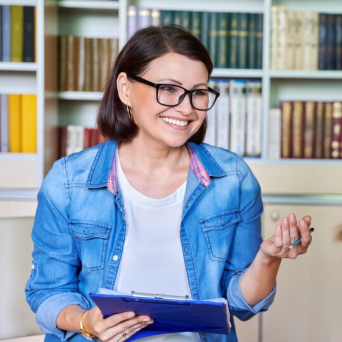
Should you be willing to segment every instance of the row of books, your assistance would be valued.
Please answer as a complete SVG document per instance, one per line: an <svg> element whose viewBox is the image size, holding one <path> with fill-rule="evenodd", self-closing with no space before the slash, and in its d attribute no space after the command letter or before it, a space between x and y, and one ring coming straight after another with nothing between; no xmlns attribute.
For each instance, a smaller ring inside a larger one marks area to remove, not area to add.
<svg viewBox="0 0 342 342"><path fill-rule="evenodd" d="M0 94L0 152L9 153L37 153L37 96L34 94Z"/></svg>
<svg viewBox="0 0 342 342"><path fill-rule="evenodd" d="M68 35L59 37L59 91L102 91L115 59L118 53L119 46L117 38L88 38Z"/></svg>
<svg viewBox="0 0 342 342"><path fill-rule="evenodd" d="M152 25L169 24L177 24L189 30L199 39L200 39L209 52L215 68L262 69L263 22L263 13L231 13L187 11L176 11L152 9L134 6L128 6L127 35L129 37L137 30L144 27Z"/></svg>
<svg viewBox="0 0 342 342"><path fill-rule="evenodd" d="M0 8L0 61L7 62L35 62L35 7L31 6L9 5L2 5Z"/></svg>
<svg viewBox="0 0 342 342"><path fill-rule="evenodd" d="M210 79L209 86L220 92L220 96L214 106L207 114L208 126L205 142L214 145L224 148L243 156L256 157L261 157L262 112L263 111L262 92L262 84L261 80L221 79Z"/></svg>
<svg viewBox="0 0 342 342"><path fill-rule="evenodd" d="M282 101L279 109L271 113L270 128L280 131L281 142L280 147L280 158L311 158L334 159L342 159L342 102L338 101L331 102L309 101ZM270 135L270 145L274 139L274 136ZM275 115L280 118L278 124ZM278 125L278 129L273 126Z"/></svg>
<svg viewBox="0 0 342 342"><path fill-rule="evenodd" d="M96 145L105 141L107 141L98 130L99 129L86 127L79 125L69 125L67 126L58 127L58 157L61 158L70 154L78 152L82 150Z"/></svg>
<svg viewBox="0 0 342 342"><path fill-rule="evenodd" d="M270 69L277 70L342 70L342 14L329 14L314 12L300 12L288 11L286 6L272 6L271 11L270 48Z"/></svg>

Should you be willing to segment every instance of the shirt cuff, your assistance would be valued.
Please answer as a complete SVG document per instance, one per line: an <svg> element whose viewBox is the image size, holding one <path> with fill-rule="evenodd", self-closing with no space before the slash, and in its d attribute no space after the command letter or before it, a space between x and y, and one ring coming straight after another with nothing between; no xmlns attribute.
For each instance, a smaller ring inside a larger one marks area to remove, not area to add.
<svg viewBox="0 0 342 342"><path fill-rule="evenodd" d="M239 311L249 311L254 314L256 314L260 312L267 311L271 304L273 303L276 291L276 284L270 294L265 298L252 307L247 303L241 292L240 285L241 278L244 271L237 271L233 276L229 284L227 291L227 297L229 306L234 310Z"/></svg>
<svg viewBox="0 0 342 342"><path fill-rule="evenodd" d="M36 320L41 330L47 333L55 335L63 341L67 339L77 333L64 331L57 328L56 323L57 317L61 311L63 309L67 306L72 305L79 305L86 310L90 309L90 306L86 299L80 294L76 293L61 293L48 298L44 301L39 307L36 314Z"/></svg>

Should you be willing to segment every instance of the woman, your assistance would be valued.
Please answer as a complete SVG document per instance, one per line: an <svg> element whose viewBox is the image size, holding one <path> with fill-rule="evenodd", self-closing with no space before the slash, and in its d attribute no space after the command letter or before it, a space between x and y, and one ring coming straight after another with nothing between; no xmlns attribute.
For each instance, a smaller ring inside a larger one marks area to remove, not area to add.
<svg viewBox="0 0 342 342"><path fill-rule="evenodd" d="M227 298L231 313L244 321L259 312L267 310L274 298L276 277L282 258L294 258L306 252L311 240L309 230L311 218L306 216L298 222L292 213L276 226L274 237L262 242L260 235L262 204L259 185L242 158L228 151L201 143L205 135L207 110L213 106L219 94L207 86L213 68L208 54L202 44L187 31L176 26L148 27L138 32L130 39L117 58L99 110L98 125L102 133L109 138L108 142L69 156L56 162L44 181L38 197L39 203L33 230L34 247L32 273L26 288L27 299L42 330L46 332L46 341L60 341L66 339L81 341L82 334L89 338L105 341L123 341L153 322L152 318L126 312L103 319L100 311L88 296L102 287L128 293L132 291L186 295L194 299ZM148 341L237 341L234 325L229 336L199 333L168 334L147 338ZM302 243L291 249L289 244L302 236Z"/></svg>

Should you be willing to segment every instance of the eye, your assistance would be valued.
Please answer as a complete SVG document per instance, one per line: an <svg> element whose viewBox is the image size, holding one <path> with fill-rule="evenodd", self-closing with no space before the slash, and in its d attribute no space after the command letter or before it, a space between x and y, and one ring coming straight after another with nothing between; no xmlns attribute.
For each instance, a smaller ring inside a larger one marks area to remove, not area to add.
<svg viewBox="0 0 342 342"><path fill-rule="evenodd" d="M208 91L204 89L196 89L192 91L192 96L199 97L206 96L208 95Z"/></svg>
<svg viewBox="0 0 342 342"><path fill-rule="evenodd" d="M177 93L178 91L177 87L170 85L161 85L159 88L160 91L166 92L172 94Z"/></svg>

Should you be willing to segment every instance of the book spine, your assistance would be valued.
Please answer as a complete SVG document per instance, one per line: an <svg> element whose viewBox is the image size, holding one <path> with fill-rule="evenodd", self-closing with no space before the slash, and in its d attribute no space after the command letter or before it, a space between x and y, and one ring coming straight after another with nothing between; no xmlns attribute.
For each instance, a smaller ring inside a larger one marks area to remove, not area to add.
<svg viewBox="0 0 342 342"><path fill-rule="evenodd" d="M9 152L9 112L8 95L6 94L1 94L0 97L0 151L5 153Z"/></svg>
<svg viewBox="0 0 342 342"><path fill-rule="evenodd" d="M22 99L21 116L22 127L21 131L22 135L21 140L21 151L25 153L37 153L37 96L29 94L21 94Z"/></svg>
<svg viewBox="0 0 342 342"><path fill-rule="evenodd" d="M218 91L220 92L220 96L217 100L217 103L215 104L216 108L217 132L216 130L217 135L217 139L216 145L221 148L228 149L229 147L229 83L228 79L219 79L218 82Z"/></svg>
<svg viewBox="0 0 342 342"><path fill-rule="evenodd" d="M259 13L255 16L257 16L257 41L256 45L257 49L257 69L262 69L263 67L263 14L261 13Z"/></svg>
<svg viewBox="0 0 342 342"><path fill-rule="evenodd" d="M227 13L218 13L217 17L218 21L217 43L218 47L216 64L217 68L227 68L228 66L228 60L227 62L228 54L228 23L229 17Z"/></svg>
<svg viewBox="0 0 342 342"><path fill-rule="evenodd" d="M277 55L276 64L277 70L285 70L286 66L286 60L287 36L286 34L287 30L287 8L284 6L279 6L278 13L278 17L277 38L277 45L278 43L277 51Z"/></svg>
<svg viewBox="0 0 342 342"><path fill-rule="evenodd" d="M311 65L310 69L313 70L318 70L318 66L319 48L319 16L318 12L312 12L312 31L313 29L311 44L311 52L312 50L311 57Z"/></svg>
<svg viewBox="0 0 342 342"><path fill-rule="evenodd" d="M85 38L85 83L84 90L87 91L91 91L92 89L92 61L91 42L91 38Z"/></svg>
<svg viewBox="0 0 342 342"><path fill-rule="evenodd" d="M12 5L11 8L11 62L23 62L23 6L17 5Z"/></svg>
<svg viewBox="0 0 342 342"><path fill-rule="evenodd" d="M180 18L181 26L186 29L189 30L191 29L191 12L189 11L181 11L180 14Z"/></svg>
<svg viewBox="0 0 342 342"><path fill-rule="evenodd" d="M136 32L137 28L137 7L135 6L128 6L127 11L127 39L128 39Z"/></svg>
<svg viewBox="0 0 342 342"><path fill-rule="evenodd" d="M253 157L261 157L261 145L262 123L262 86L261 81L248 81L246 85L247 99L247 113L246 136L246 156Z"/></svg>
<svg viewBox="0 0 342 342"><path fill-rule="evenodd" d="M327 62L326 69L329 70L334 70L335 62L335 15L333 14L328 14L327 17L327 29L326 50L327 48L326 54L326 58Z"/></svg>
<svg viewBox="0 0 342 342"><path fill-rule="evenodd" d="M137 12L137 26L136 30L137 30L150 26L152 23L151 10L147 8L142 8L138 7Z"/></svg>
<svg viewBox="0 0 342 342"><path fill-rule="evenodd" d="M340 143L342 139L342 132L341 128L342 120L342 111L341 102L334 102L333 104L332 121L332 132L331 153L331 158L334 159L339 159L340 157Z"/></svg>
<svg viewBox="0 0 342 342"><path fill-rule="evenodd" d="M295 12L291 11L287 11L287 20L286 37L287 35L286 44L286 49L285 64L285 68L288 70L293 70L294 68L294 52L295 26Z"/></svg>
<svg viewBox="0 0 342 342"><path fill-rule="evenodd" d="M292 124L292 158L303 158L304 138L304 109L303 102L299 101L294 101L293 106L293 110L292 117L293 115Z"/></svg>
<svg viewBox="0 0 342 342"><path fill-rule="evenodd" d="M271 108L269 114L269 132L268 157L271 159L279 159L281 156L280 152L281 150L281 109L279 108Z"/></svg>
<svg viewBox="0 0 342 342"><path fill-rule="evenodd" d="M238 154L242 156L245 154L246 125L246 80L230 80L230 92L231 114L231 124L230 147L231 151Z"/></svg>
<svg viewBox="0 0 342 342"><path fill-rule="evenodd" d="M211 145L216 145L216 110L217 106L215 104L207 113L206 119L207 121L207 127L206 134L204 142ZM210 79L209 82L209 87L216 90L217 89L216 82L214 79Z"/></svg>
<svg viewBox="0 0 342 342"><path fill-rule="evenodd" d="M2 7L4 6L0 5L0 61L2 61L2 55L3 39L2 34L3 26L2 19L3 21L2 16Z"/></svg>
<svg viewBox="0 0 342 342"><path fill-rule="evenodd" d="M11 60L11 6L9 5L3 5L2 8L2 61L5 62L10 62Z"/></svg>
<svg viewBox="0 0 342 342"><path fill-rule="evenodd" d="M330 159L331 155L331 151L332 131L332 114L333 110L331 102L326 102L324 106L324 127L323 148L323 158L328 159Z"/></svg>
<svg viewBox="0 0 342 342"><path fill-rule="evenodd" d="M99 52L98 39L93 37L92 42L93 61L92 65L93 71L93 83L92 87L93 91L100 91L100 81L99 62L100 64L99 57Z"/></svg>
<svg viewBox="0 0 342 342"><path fill-rule="evenodd" d="M67 70L66 75L66 90L69 91L73 91L75 90L74 86L75 82L74 74L75 76L74 67L75 69L74 52L74 41L75 37L70 35L66 37L67 48L66 69Z"/></svg>
<svg viewBox="0 0 342 342"><path fill-rule="evenodd" d="M85 71L86 73L85 66L85 38L83 37L79 37L78 48L78 64L77 73L78 75L76 79L77 79L77 91L84 91L85 87Z"/></svg>
<svg viewBox="0 0 342 342"><path fill-rule="evenodd" d="M177 10L178 11L174 11L173 16L173 24L180 26L181 26L181 11Z"/></svg>
<svg viewBox="0 0 342 342"><path fill-rule="evenodd" d="M315 140L314 157L317 158L323 158L323 136L324 120L323 122L324 116L324 102L317 102L316 105L316 115Z"/></svg>
<svg viewBox="0 0 342 342"><path fill-rule="evenodd" d="M334 70L342 70L342 14L338 14L340 15L336 15L336 25L335 44L335 54L336 54Z"/></svg>
<svg viewBox="0 0 342 342"><path fill-rule="evenodd" d="M164 25L169 25L174 23L174 12L170 10L162 10L161 13L161 24Z"/></svg>
<svg viewBox="0 0 342 342"><path fill-rule="evenodd" d="M256 58L257 60L257 55L256 46L257 42L256 27L257 21L256 23L257 15L258 14L252 13L248 15L248 36L247 41L248 39L247 50L247 68L250 69L256 69L257 67Z"/></svg>
<svg viewBox="0 0 342 342"><path fill-rule="evenodd" d="M33 6L24 6L23 11L24 28L23 39L23 61L26 62L34 62L35 60L35 26L34 24L35 20L34 15L35 11Z"/></svg>
<svg viewBox="0 0 342 342"><path fill-rule="evenodd" d="M161 11L158 9L153 8L152 10L151 8L151 25L154 26L160 26L161 24Z"/></svg>
<svg viewBox="0 0 342 342"><path fill-rule="evenodd" d="M218 47L217 40L218 23L217 16L218 14L215 12L211 12L210 15L210 20L209 39L209 53L213 63L214 67L216 67L216 63L217 45Z"/></svg>
<svg viewBox="0 0 342 342"><path fill-rule="evenodd" d="M295 51L294 56L294 66L295 70L302 70L303 68L303 43L304 21L304 13L302 12L295 12L295 32L294 47Z"/></svg>
<svg viewBox="0 0 342 342"><path fill-rule="evenodd" d="M248 30L247 32L248 24L248 17L247 13L238 13L238 29L237 36L238 34L237 43L237 68L241 69L245 69L247 66L247 40Z"/></svg>
<svg viewBox="0 0 342 342"><path fill-rule="evenodd" d="M67 50L67 40L66 36L60 36L59 39L59 90L61 91L65 91L67 87L66 86L66 70Z"/></svg>
<svg viewBox="0 0 342 342"><path fill-rule="evenodd" d="M237 51L238 31L238 13L231 13L230 17L229 36L229 68L237 68Z"/></svg>
<svg viewBox="0 0 342 342"><path fill-rule="evenodd" d="M311 101L308 101L304 103L304 158L314 158L314 146L315 146L314 142L315 136L315 102Z"/></svg>
<svg viewBox="0 0 342 342"><path fill-rule="evenodd" d="M271 70L277 70L278 68L277 62L278 52L278 36L279 14L279 6L272 6L271 9L270 33L270 66L269 66Z"/></svg>
<svg viewBox="0 0 342 342"><path fill-rule="evenodd" d="M20 142L21 134L21 122L20 118L21 104L21 96L17 94L9 94L8 96L9 112L8 110L9 120L9 152L13 153L17 153L21 152L20 147L21 149L21 140Z"/></svg>
<svg viewBox="0 0 342 342"><path fill-rule="evenodd" d="M198 39L200 40L201 38L201 12L196 11L192 11L194 12L191 12L191 31L194 36Z"/></svg>
<svg viewBox="0 0 342 342"><path fill-rule="evenodd" d="M319 51L318 64L319 70L326 70L326 56L327 50L326 52L327 26L327 15L320 12L319 17L319 42L318 47Z"/></svg>
<svg viewBox="0 0 342 342"><path fill-rule="evenodd" d="M312 13L310 12L304 12L303 23L303 70L310 70L311 68L311 57L313 53L312 48L313 30L313 26Z"/></svg>
<svg viewBox="0 0 342 342"><path fill-rule="evenodd" d="M292 103L289 101L283 101L281 104L281 158L291 158L292 152L291 138L292 132Z"/></svg>

